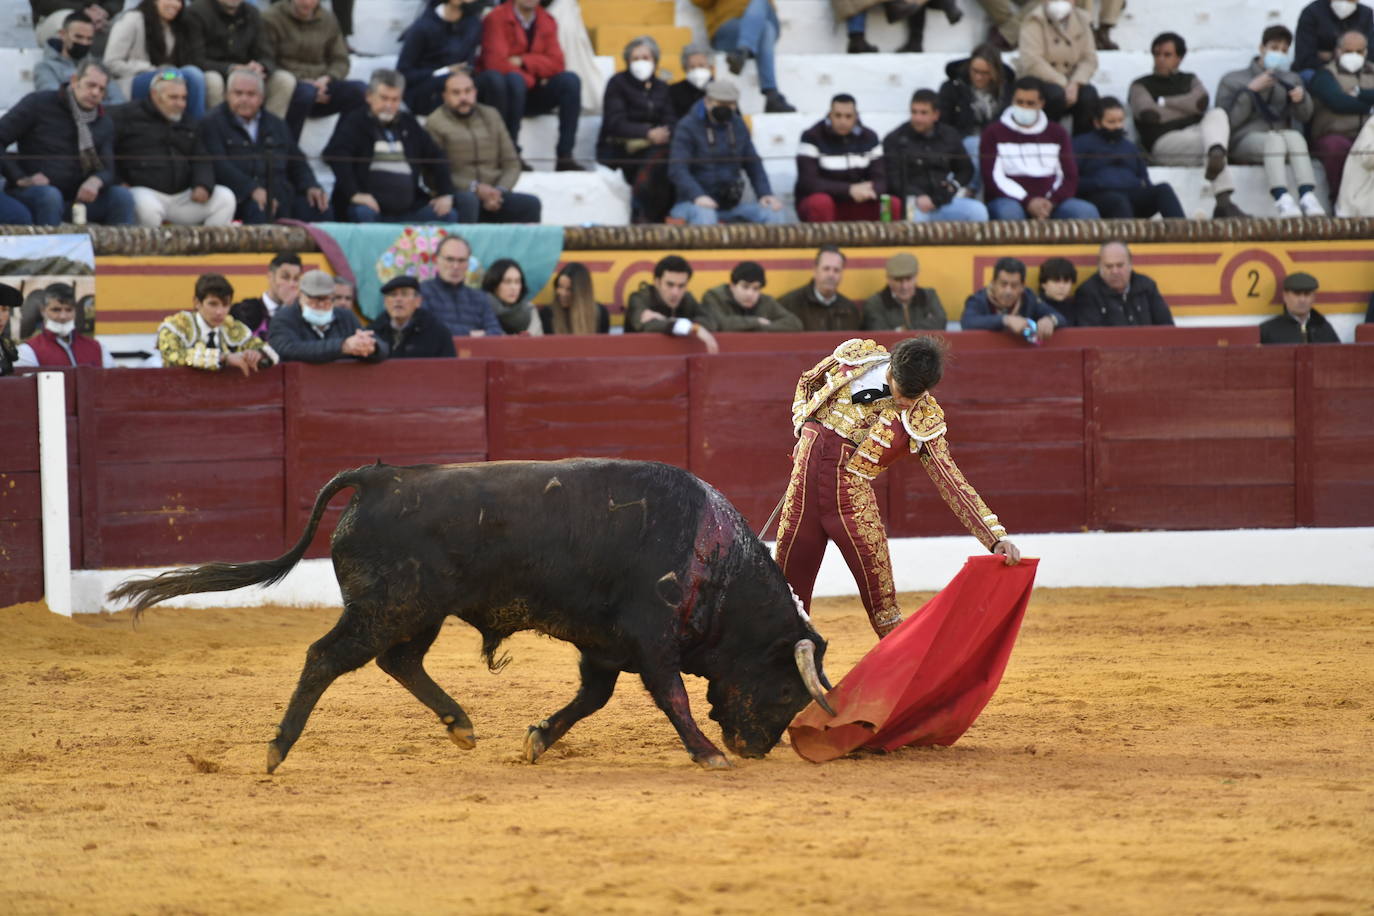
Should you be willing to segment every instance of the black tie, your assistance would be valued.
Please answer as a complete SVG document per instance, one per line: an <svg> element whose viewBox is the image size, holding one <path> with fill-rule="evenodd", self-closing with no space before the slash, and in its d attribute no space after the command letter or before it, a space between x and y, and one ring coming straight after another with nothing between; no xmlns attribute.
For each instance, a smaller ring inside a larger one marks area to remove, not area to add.
<svg viewBox="0 0 1374 916"><path fill-rule="evenodd" d="M211 329L207 338L206 347L212 349L217 348L217 332L215 329Z"/></svg>

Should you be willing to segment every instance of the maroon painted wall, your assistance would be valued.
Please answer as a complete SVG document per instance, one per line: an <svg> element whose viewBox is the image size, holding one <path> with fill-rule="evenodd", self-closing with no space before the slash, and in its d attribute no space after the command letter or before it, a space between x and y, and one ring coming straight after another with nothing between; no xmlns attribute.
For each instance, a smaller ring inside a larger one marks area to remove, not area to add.
<svg viewBox="0 0 1374 916"><path fill-rule="evenodd" d="M725 493L757 528L763 524L786 484L792 440L788 411L796 378L836 342L826 335L796 336L811 347L775 350L771 339L751 350L730 338L733 352L707 357L689 342L646 336L643 348L676 348L658 355L638 355L640 340L578 340L579 356L553 357L544 341L510 341L504 357L359 365L278 367L251 378L186 370L77 370L67 374L73 565L88 568L251 560L276 555L299 535L319 487L338 470L378 460L400 464L598 455L664 461L689 468ZM1263 348L1245 344L1164 347L1159 336L1095 331L1080 346L1012 347L989 343L990 334L950 335L954 354L939 390L955 457L1011 531L1374 525L1374 344ZM40 597L42 584L35 380L24 376L0 380L0 604ZM893 537L961 532L914 458L899 463L880 480L879 499ZM336 498L309 555L322 556L345 498ZM1180 328L1181 343L1198 342Z"/></svg>

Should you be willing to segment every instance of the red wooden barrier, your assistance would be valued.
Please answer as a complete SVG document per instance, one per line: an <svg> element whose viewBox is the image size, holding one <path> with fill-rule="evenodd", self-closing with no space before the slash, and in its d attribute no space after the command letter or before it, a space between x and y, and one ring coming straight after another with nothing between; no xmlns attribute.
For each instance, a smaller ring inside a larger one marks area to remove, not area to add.
<svg viewBox="0 0 1374 916"><path fill-rule="evenodd" d="M37 401L37 383L32 374L0 379L0 461L0 536L0 606L41 599L44 594ZM76 413L77 397L75 371L66 372L66 395L71 563L76 569L82 564L81 515L79 445Z"/></svg>
<svg viewBox="0 0 1374 916"><path fill-rule="evenodd" d="M1300 498L1298 525L1332 526L1368 525L1374 517L1374 357L1374 345L1359 347L1314 346L1298 348L1299 464L1295 474Z"/></svg>
<svg viewBox="0 0 1374 916"><path fill-rule="evenodd" d="M488 457L485 412L486 367L483 363L451 360L399 360L374 366L347 362L318 366L295 363L286 365L285 398L286 447L285 451L286 545L293 543L306 524L318 490L338 471L381 460L396 465L480 461ZM322 522L307 556L327 556L329 537L349 497L337 495Z"/></svg>
<svg viewBox="0 0 1374 916"><path fill-rule="evenodd" d="M1357 343L1366 342L1374 342L1374 323L1365 322L1355 326L1355 340Z"/></svg>

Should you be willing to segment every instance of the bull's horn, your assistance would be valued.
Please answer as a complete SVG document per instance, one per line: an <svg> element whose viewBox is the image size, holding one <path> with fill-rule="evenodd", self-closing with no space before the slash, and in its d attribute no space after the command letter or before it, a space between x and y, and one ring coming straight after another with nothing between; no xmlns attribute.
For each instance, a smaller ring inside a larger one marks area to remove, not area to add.
<svg viewBox="0 0 1374 916"><path fill-rule="evenodd" d="M830 716L835 716L836 712L827 699L818 674L814 657L815 645L811 639L801 639L794 646L794 657L797 667L809 694L822 709Z"/></svg>

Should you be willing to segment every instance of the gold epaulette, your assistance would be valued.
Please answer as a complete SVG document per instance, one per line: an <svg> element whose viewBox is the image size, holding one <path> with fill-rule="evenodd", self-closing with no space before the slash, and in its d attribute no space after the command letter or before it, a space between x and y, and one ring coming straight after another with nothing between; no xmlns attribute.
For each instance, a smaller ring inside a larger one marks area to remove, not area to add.
<svg viewBox="0 0 1374 916"><path fill-rule="evenodd" d="M911 438L911 449L913 453L919 452L924 444L946 433L946 426L943 411L933 396L927 392L923 395L907 410L902 413L901 418L904 426Z"/></svg>

